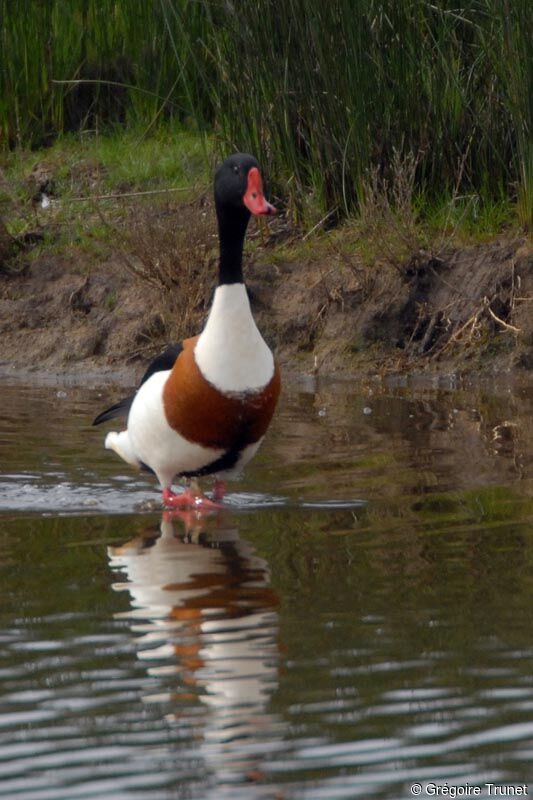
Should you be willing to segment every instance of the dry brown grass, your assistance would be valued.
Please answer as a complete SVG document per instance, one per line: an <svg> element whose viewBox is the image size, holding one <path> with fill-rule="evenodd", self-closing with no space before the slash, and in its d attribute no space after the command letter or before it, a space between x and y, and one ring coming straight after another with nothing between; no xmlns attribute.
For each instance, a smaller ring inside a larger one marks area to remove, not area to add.
<svg viewBox="0 0 533 800"><path fill-rule="evenodd" d="M130 213L119 234L120 251L125 265L137 281L141 290L148 285L154 287L160 296L160 307L165 326L170 336L177 339L187 336L198 329L207 310L214 285L216 273L217 247L216 228L213 209L204 197L189 204L159 206L148 208L137 205Z"/></svg>
<svg viewBox="0 0 533 800"><path fill-rule="evenodd" d="M425 244L415 210L414 197L415 179L418 162L417 157L411 153L403 156L395 150L387 175L382 174L379 169L375 168L368 172L362 184L362 195L360 204L358 225L368 258L373 262L385 261L401 271L416 252L424 248Z"/></svg>

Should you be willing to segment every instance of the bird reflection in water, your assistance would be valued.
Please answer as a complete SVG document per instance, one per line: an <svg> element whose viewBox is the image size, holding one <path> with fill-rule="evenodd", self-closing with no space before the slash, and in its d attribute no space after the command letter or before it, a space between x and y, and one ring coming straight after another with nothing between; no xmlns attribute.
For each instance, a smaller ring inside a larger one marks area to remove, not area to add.
<svg viewBox="0 0 533 800"><path fill-rule="evenodd" d="M278 682L277 599L271 587L268 566L249 543L241 539L233 518L221 513L216 515L190 511L164 512L159 526L147 530L121 546L108 548L111 567L126 573L127 581L113 584L114 590L130 592L132 609L118 616L129 619L135 634L138 658L147 662L148 674L159 679L165 690L144 700L171 703L171 712L165 717L190 724L197 737L197 757L204 758L206 769L217 782L261 781L261 751L272 751L272 739L282 740L275 734L280 723L266 708ZM198 715L198 706L206 712Z"/></svg>

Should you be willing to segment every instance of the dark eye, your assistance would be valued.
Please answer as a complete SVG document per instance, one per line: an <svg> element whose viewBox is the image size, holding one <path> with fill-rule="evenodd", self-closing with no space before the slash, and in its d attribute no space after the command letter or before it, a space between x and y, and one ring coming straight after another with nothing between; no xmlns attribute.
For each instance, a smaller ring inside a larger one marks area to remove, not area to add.
<svg viewBox="0 0 533 800"><path fill-rule="evenodd" d="M233 170L235 174L239 174L239 167L234 165Z"/></svg>

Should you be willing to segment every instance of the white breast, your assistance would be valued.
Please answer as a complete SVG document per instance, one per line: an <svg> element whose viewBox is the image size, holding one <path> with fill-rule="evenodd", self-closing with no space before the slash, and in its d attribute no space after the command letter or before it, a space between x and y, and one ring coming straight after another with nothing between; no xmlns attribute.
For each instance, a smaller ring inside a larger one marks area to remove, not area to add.
<svg viewBox="0 0 533 800"><path fill-rule="evenodd" d="M245 286L241 283L219 286L216 290L208 321L195 347L195 357L197 365L205 378L219 390L225 392L239 392L257 390L268 384L274 374L274 360L271 352L262 337L253 318Z"/></svg>
<svg viewBox="0 0 533 800"><path fill-rule="evenodd" d="M182 472L195 472L210 463L223 454L223 450L203 447L187 440L171 428L166 419L163 402L163 389L170 372L162 371L154 374L140 387L132 404L128 419L128 434L132 449L135 453L138 460L144 462L153 469L163 487L170 485L175 475Z"/></svg>

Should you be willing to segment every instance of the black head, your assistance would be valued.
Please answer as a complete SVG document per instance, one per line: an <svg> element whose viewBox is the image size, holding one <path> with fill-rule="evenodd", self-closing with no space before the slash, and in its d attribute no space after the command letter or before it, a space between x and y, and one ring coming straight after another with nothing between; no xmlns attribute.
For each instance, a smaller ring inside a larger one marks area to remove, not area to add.
<svg viewBox="0 0 533 800"><path fill-rule="evenodd" d="M275 209L264 197L261 173L257 160L253 156L246 154L238 153L232 155L225 160L217 170L214 183L215 202L218 210L234 208L245 209L255 215L268 215L276 213Z"/></svg>

